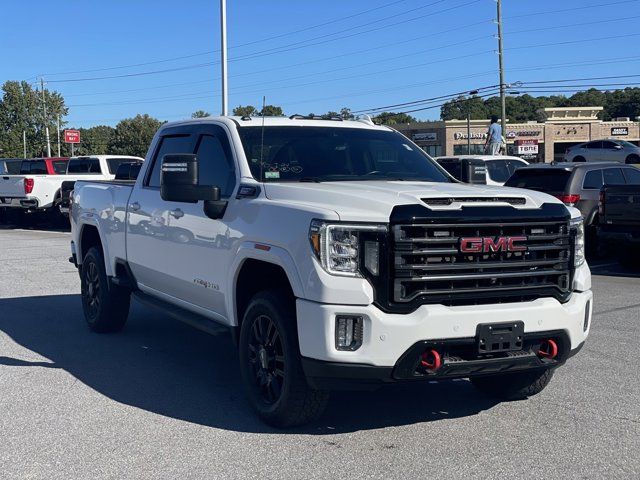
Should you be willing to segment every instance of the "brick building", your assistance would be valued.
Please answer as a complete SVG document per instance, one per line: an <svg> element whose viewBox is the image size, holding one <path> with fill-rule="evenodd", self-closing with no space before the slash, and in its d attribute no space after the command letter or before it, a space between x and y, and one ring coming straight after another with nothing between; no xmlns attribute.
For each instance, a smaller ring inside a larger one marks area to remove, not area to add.
<svg viewBox="0 0 640 480"><path fill-rule="evenodd" d="M529 161L549 162L561 159L566 149L572 145L598 139L613 138L629 141L636 144L640 143L640 116L634 121L628 118L621 118L605 122L596 117L603 107L564 107L560 108L546 108L541 112L545 118L544 122L506 123L506 136L509 154L518 155L518 145L537 145L538 153L529 155ZM467 120L451 120L445 121L421 122L403 125L393 125L396 129L411 139L432 156L462 155L467 153ZM478 154L482 153L490 120L472 120L470 124L471 140L471 154Z"/></svg>

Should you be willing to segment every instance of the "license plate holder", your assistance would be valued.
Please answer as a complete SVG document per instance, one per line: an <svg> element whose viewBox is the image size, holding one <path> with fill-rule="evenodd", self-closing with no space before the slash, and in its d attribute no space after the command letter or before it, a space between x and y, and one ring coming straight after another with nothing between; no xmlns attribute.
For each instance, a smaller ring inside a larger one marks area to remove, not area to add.
<svg viewBox="0 0 640 480"><path fill-rule="evenodd" d="M476 339L478 354L489 354L523 350L524 330L524 321L514 321L510 322L482 324L477 326Z"/></svg>

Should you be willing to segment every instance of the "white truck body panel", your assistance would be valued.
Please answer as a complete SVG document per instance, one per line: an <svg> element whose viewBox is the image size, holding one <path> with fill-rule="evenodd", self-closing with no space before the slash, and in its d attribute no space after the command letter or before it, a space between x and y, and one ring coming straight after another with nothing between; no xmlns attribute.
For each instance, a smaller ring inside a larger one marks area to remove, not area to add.
<svg viewBox="0 0 640 480"><path fill-rule="evenodd" d="M498 304L449 307L442 305L423 305L410 314L387 314L375 305L373 287L366 278L329 275L311 252L308 229L312 220L388 223L391 210L398 205L424 204L421 199L459 197L487 198L486 206L509 205L494 201L496 197L520 197L526 203L513 206L525 213L546 204L563 204L557 199L540 192L491 186L476 186L457 183L386 181L257 183L253 178L238 135L237 119L219 118L189 121L189 125L222 125L228 133L236 167L236 185L223 218L214 221L203 214L203 201L196 203L167 202L161 199L159 189L147 187L143 184L160 133L156 135L144 165L134 186L113 183L96 184L79 180L72 196L71 220L74 246L79 264L83 261L82 236L84 227L96 227L102 243L108 275L114 275L117 261L127 261L141 291L230 326L239 325L235 304L237 274L246 259L258 259L283 267L297 300L298 330L302 355L313 359L392 366L409 346L421 339L458 338L473 336L478 323L523 320L527 332L561 328L569 335L572 349L581 344L589 333L581 327L585 317L585 307L592 299L589 267L585 264L575 270L572 298L564 304L553 298ZM336 351L334 344L334 318L340 314L362 314L365 318L365 346L354 352ZM240 183L261 187L256 198L235 198ZM389 129L360 122L332 122L330 126L383 130ZM463 204L454 201L451 205L428 207L435 211L459 211ZM265 125L292 125L292 119L265 119ZM327 121L307 120L303 125L326 127ZM579 211L570 208L572 218L579 218ZM474 201L473 206L484 206L483 202ZM183 125L177 122L162 129Z"/></svg>

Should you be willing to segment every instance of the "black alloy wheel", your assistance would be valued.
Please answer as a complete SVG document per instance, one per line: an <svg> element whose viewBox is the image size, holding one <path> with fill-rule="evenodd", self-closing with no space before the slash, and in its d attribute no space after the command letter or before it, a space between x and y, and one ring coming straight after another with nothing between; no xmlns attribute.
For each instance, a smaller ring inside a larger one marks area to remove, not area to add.
<svg viewBox="0 0 640 480"><path fill-rule="evenodd" d="M89 317L94 318L98 315L100 308L100 295L101 291L99 275L97 265L91 261L85 270L83 280L84 286L83 290L87 309L87 313Z"/></svg>
<svg viewBox="0 0 640 480"><path fill-rule="evenodd" d="M276 324L268 315L261 315L255 318L251 328L250 341L248 347L248 358L254 377L254 387L264 402L270 405L276 403L282 394L285 378L285 359L281 337Z"/></svg>

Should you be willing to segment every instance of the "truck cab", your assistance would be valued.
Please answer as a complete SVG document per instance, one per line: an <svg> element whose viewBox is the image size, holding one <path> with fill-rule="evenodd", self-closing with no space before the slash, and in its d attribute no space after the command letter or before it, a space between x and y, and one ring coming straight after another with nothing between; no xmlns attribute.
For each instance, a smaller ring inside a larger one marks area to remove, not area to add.
<svg viewBox="0 0 640 480"><path fill-rule="evenodd" d="M591 326L592 302L590 272L584 258L583 229L579 212L547 194L501 187L466 185L458 182L412 142L394 130L365 120L347 121L296 116L271 118L212 117L166 124L156 133L136 182L78 182L71 197L72 259L80 271L83 310L89 327L96 332L119 331L125 326L131 296L206 331L227 328L238 346L242 379L251 405L263 420L280 428L304 423L321 414L331 390L375 388L386 383L470 378L479 389L502 398L521 398L540 392L560 366L583 346Z"/></svg>

